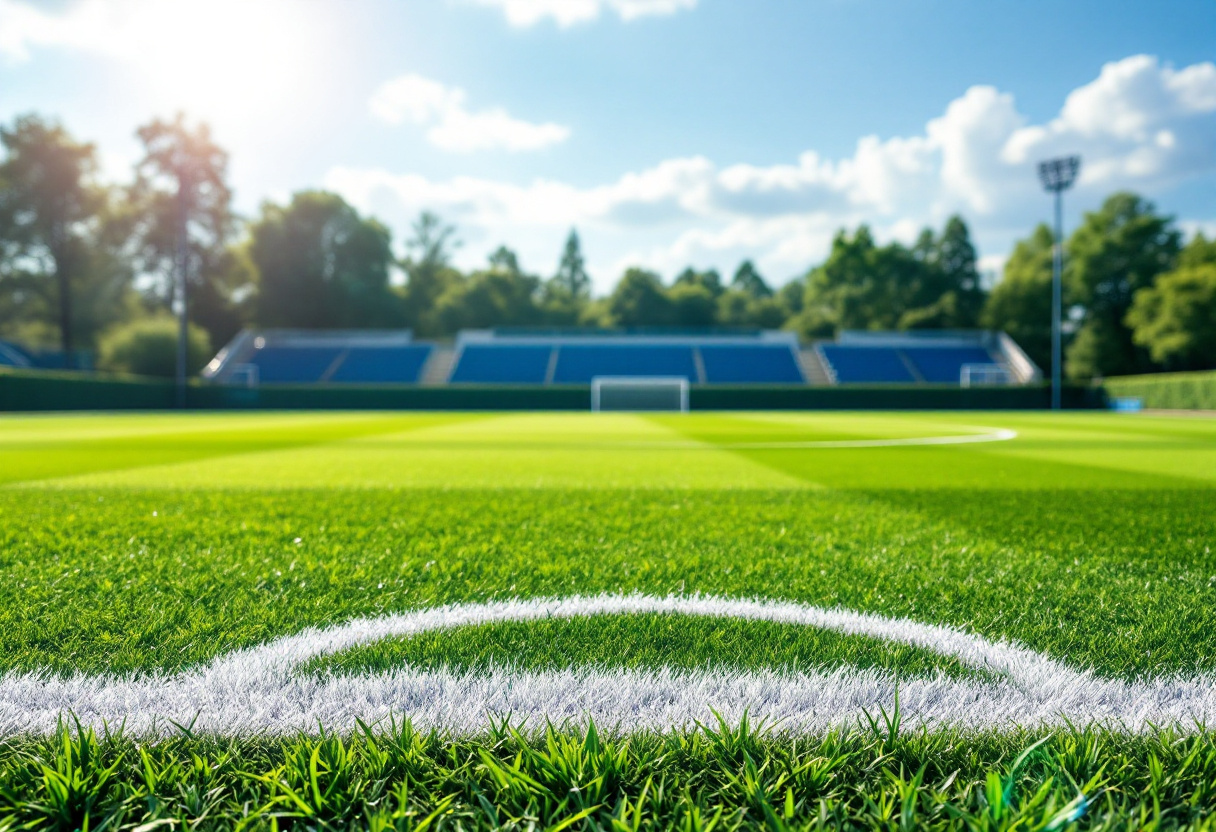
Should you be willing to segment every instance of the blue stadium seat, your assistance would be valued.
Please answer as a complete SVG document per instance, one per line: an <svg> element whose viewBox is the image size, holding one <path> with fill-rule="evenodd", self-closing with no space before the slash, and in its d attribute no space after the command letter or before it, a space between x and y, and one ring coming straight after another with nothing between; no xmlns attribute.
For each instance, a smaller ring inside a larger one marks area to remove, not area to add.
<svg viewBox="0 0 1216 832"><path fill-rule="evenodd" d="M5 342L0 342L0 366L5 366L23 368L27 368L32 366L32 361L28 355L16 345Z"/></svg>
<svg viewBox="0 0 1216 832"><path fill-rule="evenodd" d="M512 383L541 384L545 382L549 362L553 347L546 345L526 345L477 344L463 346L449 380L455 383Z"/></svg>
<svg viewBox="0 0 1216 832"><path fill-rule="evenodd" d="M837 383L907 383L916 381L901 358L897 349L888 347L847 346L838 344L823 344L820 348L836 377Z"/></svg>
<svg viewBox="0 0 1216 832"><path fill-rule="evenodd" d="M706 345L699 347L708 383L803 383L804 378L792 349L783 345Z"/></svg>
<svg viewBox="0 0 1216 832"><path fill-rule="evenodd" d="M431 345L404 345L384 347L370 347L358 346L349 348L346 356L329 380L338 383L417 383L432 349Z"/></svg>
<svg viewBox="0 0 1216 832"><path fill-rule="evenodd" d="M258 378L261 383L310 383L317 382L334 361L344 351L341 347L281 346L269 345L256 351L248 363L258 366Z"/></svg>
<svg viewBox="0 0 1216 832"><path fill-rule="evenodd" d="M624 345L569 344L560 346L553 382L588 384L595 376L658 376L683 377L694 382L699 380L691 346L646 345L638 344Z"/></svg>
<svg viewBox="0 0 1216 832"><path fill-rule="evenodd" d="M993 357L983 347L962 347L905 347L901 350L912 362L924 380L930 383L940 383L959 384L963 364L995 364Z"/></svg>

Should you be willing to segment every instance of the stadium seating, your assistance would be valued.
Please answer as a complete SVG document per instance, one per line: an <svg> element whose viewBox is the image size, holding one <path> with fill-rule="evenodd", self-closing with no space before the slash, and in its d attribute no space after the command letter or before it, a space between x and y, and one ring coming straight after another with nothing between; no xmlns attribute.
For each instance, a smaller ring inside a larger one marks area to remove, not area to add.
<svg viewBox="0 0 1216 832"><path fill-rule="evenodd" d="M257 367L259 383L309 383L318 382L344 350L340 347L302 346L267 346L256 350L251 358L246 362Z"/></svg>
<svg viewBox="0 0 1216 832"><path fill-rule="evenodd" d="M820 350L833 372L837 383L910 383L916 381L897 349L888 347L850 346L835 344L822 344Z"/></svg>
<svg viewBox="0 0 1216 832"><path fill-rule="evenodd" d="M958 384L960 380L963 366L969 364L991 365L995 361L988 351L980 347L906 347L901 350L913 364L925 382Z"/></svg>
<svg viewBox="0 0 1216 832"><path fill-rule="evenodd" d="M698 348L701 355L707 383L804 383L804 377L792 349L786 345L702 345Z"/></svg>
<svg viewBox="0 0 1216 832"><path fill-rule="evenodd" d="M978 383L1021 383L1038 378L1038 371L1007 335L976 331L926 330L909 332L843 331L835 340L804 349L795 333L782 331L629 331L559 329L520 330L464 330L453 344L414 342L409 330L288 330L244 331L222 349L203 371L203 378L219 384L451 384L588 385L597 377L670 377L686 379L692 385L741 384L959 384L966 365L999 366L1000 372L985 372ZM13 363L28 352L0 350L0 365Z"/></svg>
<svg viewBox="0 0 1216 832"><path fill-rule="evenodd" d="M335 383L417 383L433 347L428 344L394 346L353 346L347 350L345 356L328 380Z"/></svg>
<svg viewBox="0 0 1216 832"><path fill-rule="evenodd" d="M959 384L963 365L974 364L992 365L997 362L989 351L979 346L962 344L958 345L926 346L912 345L889 346L849 344L821 344L819 349L834 373L837 383L899 383L922 382L942 384Z"/></svg>
<svg viewBox="0 0 1216 832"><path fill-rule="evenodd" d="M453 383L502 383L541 384L545 382L551 355L554 349L552 345L492 344L470 344L461 348L449 380Z"/></svg>
<svg viewBox="0 0 1216 832"><path fill-rule="evenodd" d="M15 345L4 342L0 342L0 366L4 366L18 368L27 368L33 366L31 359L25 352Z"/></svg>
<svg viewBox="0 0 1216 832"><path fill-rule="evenodd" d="M652 345L616 344L564 344L560 346L553 382L586 384L598 376L618 376L683 377L693 382L699 379L692 347L661 344Z"/></svg>

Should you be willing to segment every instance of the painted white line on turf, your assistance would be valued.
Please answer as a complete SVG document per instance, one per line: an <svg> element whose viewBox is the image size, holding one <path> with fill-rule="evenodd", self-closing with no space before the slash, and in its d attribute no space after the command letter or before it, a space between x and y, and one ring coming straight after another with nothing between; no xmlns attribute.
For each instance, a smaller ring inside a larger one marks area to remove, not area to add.
<svg viewBox="0 0 1216 832"><path fill-rule="evenodd" d="M351 729L356 723L408 717L415 726L468 734L483 730L492 718L505 716L534 725L590 719L609 727L668 729L714 720L713 712L734 723L746 713L794 732L816 732L894 707L896 690L906 724L990 729L1097 724L1136 733L1167 724L1189 731L1216 718L1216 678L1209 676L1122 681L1101 678L1012 643L995 642L949 627L787 602L719 598L604 595L452 605L302 632L258 647L233 652L200 669L172 675L50 677L46 674L11 672L0 678L0 735L49 734L69 711L89 725L122 725L135 734L173 733L177 722L215 735ZM771 621L874 637L923 648L997 675L991 679L954 679L945 675L899 680L887 672L844 668L828 672L623 670L591 668L528 672L503 667L472 671L401 669L369 674L302 673L299 666L311 659L387 638L478 624L594 615L664 613Z"/></svg>
<svg viewBox="0 0 1216 832"><path fill-rule="evenodd" d="M838 440L800 440L761 442L720 442L689 440L677 441L636 441L624 440L616 442L580 443L549 442L528 444L516 443L506 447L513 450L543 451L548 450L666 450L697 451L764 449L820 449L957 445L1003 442L1017 438L1018 431L1010 429L976 428L984 433L936 436L892 438ZM430 446L448 449L453 447L482 449L504 447L495 443L445 443L441 446Z"/></svg>
<svg viewBox="0 0 1216 832"><path fill-rule="evenodd" d="M880 439L839 440L735 443L715 444L711 447L730 449L790 449L813 448L853 448L973 444L1008 441L1017 438L1017 431L1010 429L998 429L982 434L958 435Z"/></svg>

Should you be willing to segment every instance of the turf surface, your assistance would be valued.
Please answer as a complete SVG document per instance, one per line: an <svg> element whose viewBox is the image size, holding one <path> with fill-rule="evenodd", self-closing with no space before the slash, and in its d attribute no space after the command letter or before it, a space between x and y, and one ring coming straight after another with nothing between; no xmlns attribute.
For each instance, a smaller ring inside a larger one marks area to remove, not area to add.
<svg viewBox="0 0 1216 832"><path fill-rule="evenodd" d="M1216 671L1216 421L1107 414L694 414L685 416L298 414L23 417L0 418L0 669L98 672L175 671L315 625L457 601L637 590L655 594L700 592L785 599L955 625L994 639L1012 639L1067 663L1122 678ZM473 668L496 662L534 668L584 664L758 667L882 667L908 674L967 672L936 656L886 643L761 624L654 617L485 626L372 645L326 660L331 669L379 668L398 662ZM941 806L984 802L985 767L1008 774L1020 738L954 739L975 753ZM857 448L787 447L801 443L979 434L1000 428L1018 431L1016 440L986 444ZM30 740L10 745L0 779L14 814L39 788L19 778L20 760L61 758ZM1148 756L1171 760L1164 745L1119 740L1129 757L1126 783L1152 780ZM1166 818L1211 818L1211 787L1167 797ZM700 761L662 770L690 797L661 818L688 817ZM1048 765L1036 774L1063 807L1078 787ZM861 816L877 818L886 787L876 781L853 796ZM245 745L231 752L254 768L288 753ZM725 788L701 793L710 816L715 793L728 818L746 801ZM449 791L421 791L432 810L450 792L475 809L482 804L456 780ZM537 822L558 823L582 810L557 799ZM649 769L640 762L617 794L637 796ZM1145 793L1114 805L1112 818L1153 806ZM858 739L876 770L898 771L898 764ZM795 793L794 819L811 820L814 801ZM759 741L755 753L785 759L775 739ZM611 805L577 821L608 827ZM1212 740L1205 733L1196 742L1214 775ZM750 821L768 822L755 803Z"/></svg>

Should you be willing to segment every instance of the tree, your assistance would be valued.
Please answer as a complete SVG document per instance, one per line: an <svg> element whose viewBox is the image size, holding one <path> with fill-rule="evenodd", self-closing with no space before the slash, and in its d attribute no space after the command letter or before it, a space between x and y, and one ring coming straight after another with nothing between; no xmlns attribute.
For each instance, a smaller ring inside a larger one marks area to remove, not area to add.
<svg viewBox="0 0 1216 832"><path fill-rule="evenodd" d="M671 319L675 325L688 328L710 328L716 323L717 313L717 299L711 289L699 282L685 282L674 285L667 294L671 305Z"/></svg>
<svg viewBox="0 0 1216 832"><path fill-rule="evenodd" d="M1002 279L992 290L981 315L981 324L988 329L1005 331L1039 367L1049 371L1051 364L1051 314L1054 233L1046 224L1040 224L1029 237L1018 242L1005 266Z"/></svg>
<svg viewBox="0 0 1216 832"><path fill-rule="evenodd" d="M538 277L524 273L520 267L516 253L502 245L489 258L489 268L472 274L466 278L451 282L437 301L436 314L444 332L451 333L464 328L488 328L496 326L522 326L539 324L543 314L535 301L542 282Z"/></svg>
<svg viewBox="0 0 1216 832"><path fill-rule="evenodd" d="M98 233L98 221L106 200L104 192L90 181L96 170L95 146L76 142L62 126L31 115L18 118L11 128L0 128L0 141L7 155L0 167L0 280L11 293L24 291L27 298L53 299L62 350L70 362L75 348L73 295L89 267L90 237Z"/></svg>
<svg viewBox="0 0 1216 832"><path fill-rule="evenodd" d="M916 285L923 267L908 249L896 243L881 247L876 244L868 227L863 225L851 236L842 230L835 236L829 258L808 276L800 327L809 335L829 335L844 329L895 329L907 308L910 292Z"/></svg>
<svg viewBox="0 0 1216 832"><path fill-rule="evenodd" d="M447 224L436 214L428 211L422 213L412 226L412 235L405 243L409 253L402 265L407 276L404 298L405 321L421 334L437 334L439 325L434 318L436 301L448 285L458 279L459 275L450 266L451 256L460 243L456 236L456 227Z"/></svg>
<svg viewBox="0 0 1216 832"><path fill-rule="evenodd" d="M580 239L575 229L571 229L564 246L557 273L552 280L556 286L562 288L571 298L590 298L591 282L585 268L585 261L581 251Z"/></svg>
<svg viewBox="0 0 1216 832"><path fill-rule="evenodd" d="M190 128L181 113L172 122L156 119L136 131L145 150L130 197L140 220L136 232L143 274L151 280L153 298L167 310L178 310L183 300L178 283L179 258L184 256L188 300L187 315L208 330L215 343L225 342L240 327L240 318L232 296L244 276L229 248L238 223L231 207L232 193L227 183L228 154L214 141L205 122Z"/></svg>
<svg viewBox="0 0 1216 832"><path fill-rule="evenodd" d="M734 273L731 283L731 287L755 298L764 298L771 297L773 293L771 289L756 269L751 260L744 260Z"/></svg>
<svg viewBox="0 0 1216 832"><path fill-rule="evenodd" d="M756 327L769 329L781 327L794 312L786 306L786 300L790 293L785 291L781 296L776 296L750 260L744 260L735 271L729 289L718 298L718 321L724 325ZM801 304L803 288L797 285L797 304Z"/></svg>
<svg viewBox="0 0 1216 832"><path fill-rule="evenodd" d="M1126 321L1131 328L1134 343L1149 350L1151 359L1168 370L1199 370L1216 368L1216 245L1199 235L1181 252L1178 269L1159 275L1153 287L1137 290Z"/></svg>
<svg viewBox="0 0 1216 832"><path fill-rule="evenodd" d="M260 219L251 226L249 254L257 272L256 324L267 327L326 328L334 327L353 328L402 325L404 316L399 299L390 291L389 276L393 260L390 232L376 220L363 218L338 195L321 191L307 191L295 194L287 207L264 203Z"/></svg>
<svg viewBox="0 0 1216 832"><path fill-rule="evenodd" d="M173 378L176 367L177 335L178 323L171 317L162 313L157 316L142 319L117 327L101 338L99 366L103 369L140 375ZM192 374L198 372L214 354L207 334L201 327L191 324L188 329L187 348L187 371Z"/></svg>
<svg viewBox="0 0 1216 832"><path fill-rule="evenodd" d="M675 279L673 287L688 286L699 287L715 299L725 291L720 275L716 270L712 269L700 272L691 267L687 267Z"/></svg>
<svg viewBox="0 0 1216 832"><path fill-rule="evenodd" d="M657 274L640 268L630 268L624 274L609 299L608 312L614 325L629 327L653 327L672 326L675 321L675 313L671 302Z"/></svg>
<svg viewBox="0 0 1216 832"><path fill-rule="evenodd" d="M944 328L974 328L978 324L985 298L977 267L977 257L966 223L956 214L948 220L939 238L926 228L913 249L913 256L921 265L906 288L908 308L901 315L898 325L900 329Z"/></svg>
<svg viewBox="0 0 1216 832"><path fill-rule="evenodd" d="M1083 222L1068 241L1065 276L1071 301L1082 305L1085 311L1082 326L1068 352L1067 373L1074 378L1114 375L1149 370L1152 365L1147 349L1135 343L1125 321L1136 292L1151 286L1158 275L1173 268L1181 246L1181 238L1170 217L1157 214L1154 205L1134 194L1123 192L1109 196L1099 211L1086 214Z"/></svg>

